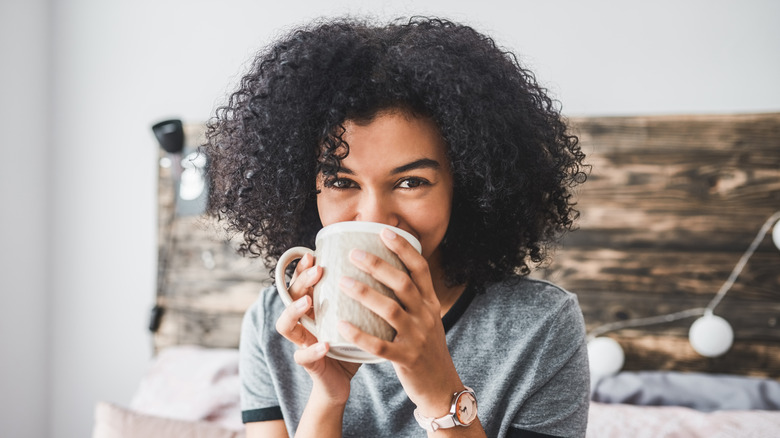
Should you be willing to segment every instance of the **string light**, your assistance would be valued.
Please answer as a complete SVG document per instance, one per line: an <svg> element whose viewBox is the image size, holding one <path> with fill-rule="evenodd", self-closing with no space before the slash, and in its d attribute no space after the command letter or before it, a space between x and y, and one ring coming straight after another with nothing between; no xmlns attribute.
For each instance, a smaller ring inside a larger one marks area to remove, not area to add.
<svg viewBox="0 0 780 438"><path fill-rule="evenodd" d="M631 327L639 327L671 322L695 316L700 316L692 325L689 331L689 341L696 352L706 357L717 357L728 351L733 342L733 330L728 322L723 318L714 314L714 310L731 288L749 260L769 230L774 225L772 236L775 246L780 250L780 210L767 219L748 248L737 263L726 281L705 308L696 308L668 314L644 318L639 318L605 324L594 329L587 335L591 373L595 378L616 374L623 366L625 355L619 344L611 338L599 337L605 333Z"/></svg>
<svg viewBox="0 0 780 438"><path fill-rule="evenodd" d="M590 362L590 369L591 375L598 376L606 376L615 374L622 369L625 358L624 352L618 342L611 338L607 337L598 337L591 340L587 345Z"/></svg>
<svg viewBox="0 0 780 438"><path fill-rule="evenodd" d="M697 319L691 326L689 332L689 341L693 349L702 356L709 357L716 357L721 355L730 349L733 341L734 334L730 324L722 317L709 313Z"/></svg>

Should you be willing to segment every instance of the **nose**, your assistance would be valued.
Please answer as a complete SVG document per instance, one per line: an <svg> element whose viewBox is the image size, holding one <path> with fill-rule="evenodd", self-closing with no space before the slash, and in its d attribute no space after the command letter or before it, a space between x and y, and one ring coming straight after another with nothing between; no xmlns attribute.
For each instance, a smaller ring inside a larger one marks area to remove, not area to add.
<svg viewBox="0 0 780 438"><path fill-rule="evenodd" d="M376 192L370 191L364 191L361 195L356 211L355 220L357 221L376 222L394 226L398 226L399 220L392 200L388 197Z"/></svg>

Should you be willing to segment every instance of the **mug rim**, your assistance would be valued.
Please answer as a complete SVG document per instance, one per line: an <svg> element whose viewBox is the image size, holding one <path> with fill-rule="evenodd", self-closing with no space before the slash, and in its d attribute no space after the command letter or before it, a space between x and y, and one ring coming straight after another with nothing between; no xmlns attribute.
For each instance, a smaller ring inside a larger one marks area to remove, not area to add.
<svg viewBox="0 0 780 438"><path fill-rule="evenodd" d="M397 227L382 223L362 221L343 221L331 224L322 228L316 235L315 242L319 242L320 239L329 235L345 231L359 232L379 234L381 230L387 228L399 235L403 237L420 253L422 248L419 240L410 233Z"/></svg>

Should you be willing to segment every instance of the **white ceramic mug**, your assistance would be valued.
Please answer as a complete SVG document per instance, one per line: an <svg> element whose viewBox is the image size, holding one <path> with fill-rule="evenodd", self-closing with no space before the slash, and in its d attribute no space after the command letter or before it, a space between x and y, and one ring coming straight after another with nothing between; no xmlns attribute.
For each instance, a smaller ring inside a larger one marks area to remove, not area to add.
<svg viewBox="0 0 780 438"><path fill-rule="evenodd" d="M285 273L288 265L294 260L299 259L308 253L315 257L315 263L323 268L323 275L314 288L313 301L314 319L305 315L300 319L303 326L317 337L318 341L330 343L330 349L327 355L338 360L363 363L381 362L382 359L366 352L343 339L337 329L337 323L341 320L348 321L365 332L390 342L395 337L395 330L383 319L340 291L339 282L341 277L346 276L361 282L383 294L396 299L393 291L356 267L349 259L349 251L356 248L378 256L399 269L407 270L396 254L389 250L380 239L380 232L387 228L409 241L417 251L421 253L421 246L418 240L408 232L389 225L371 222L347 221L329 225L319 231L315 240L315 251L305 247L295 247L288 250L280 257L275 270L275 279L277 289L286 307L291 305L293 301L286 284Z"/></svg>

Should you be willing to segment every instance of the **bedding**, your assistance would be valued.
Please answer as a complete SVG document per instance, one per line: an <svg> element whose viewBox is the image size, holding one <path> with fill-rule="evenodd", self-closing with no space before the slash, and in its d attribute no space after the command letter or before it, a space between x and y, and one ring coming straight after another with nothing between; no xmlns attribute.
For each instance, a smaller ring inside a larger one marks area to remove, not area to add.
<svg viewBox="0 0 780 438"><path fill-rule="evenodd" d="M726 410L706 413L685 407L663 406L639 406L623 404L607 404L592 401L590 409L587 438L766 438L776 438L780 430L780 411L760 411Z"/></svg>
<svg viewBox="0 0 780 438"><path fill-rule="evenodd" d="M117 405L105 402L99 402L95 410L95 421L92 438L213 438L244 438L245 432L230 430L212 422L202 421L188 421L143 414Z"/></svg>
<svg viewBox="0 0 780 438"><path fill-rule="evenodd" d="M780 430L780 382L770 379L696 373L650 372L624 372L601 380L593 387L587 438L680 438L717 437L774 438ZM128 407L102 402L96 406L93 438L185 438L244 438L240 416L238 371L238 351L234 349L213 349L194 346L177 346L162 350L150 365Z"/></svg>
<svg viewBox="0 0 780 438"><path fill-rule="evenodd" d="M230 430L243 430L240 414L238 363L238 349L210 349L194 346L171 347L160 352L144 376L130 403L130 408L137 413L189 421L207 421Z"/></svg>
<svg viewBox="0 0 780 438"><path fill-rule="evenodd" d="M770 379L728 375L716 375L691 372L646 371L642 372L624 372L599 380L591 389L591 397L592 401L614 404L627 404L645 406L682 406L705 412L724 410L780 410L780 382Z"/></svg>

